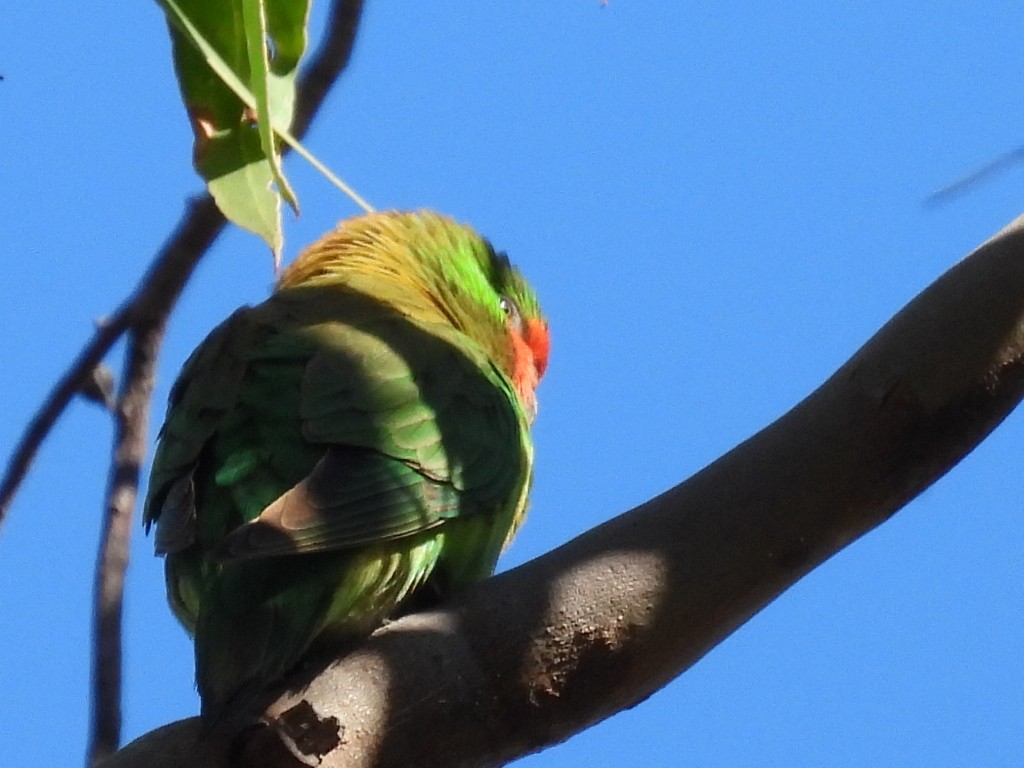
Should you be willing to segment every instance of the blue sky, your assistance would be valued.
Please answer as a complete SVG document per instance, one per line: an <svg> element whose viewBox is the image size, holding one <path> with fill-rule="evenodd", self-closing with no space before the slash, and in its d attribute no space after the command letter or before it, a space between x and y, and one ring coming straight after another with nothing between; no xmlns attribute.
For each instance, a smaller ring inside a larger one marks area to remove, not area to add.
<svg viewBox="0 0 1024 768"><path fill-rule="evenodd" d="M960 174L1024 142L1019 106L1024 88L1020 2L823 4L799 1L761 11L741 2L646 2L389 3L370 0L352 65L307 140L312 149L378 207L433 207L471 223L511 255L536 286L551 322L554 349L536 426L537 474L530 520L499 568L523 562L680 481L786 411L820 383L911 297L1024 208L1019 166L941 207L925 208L924 197ZM980 448L896 517L816 570L653 698L558 747L521 761L523 766L1018 766L1024 763L1024 473L1020 469L1024 420L1015 413ZM5 405L0 444L3 460L43 395L102 317L129 291L181 213L183 199L201 188L189 165L191 139L173 79L165 30L156 6L38 2L9 4L0 27L0 235L6 274L0 284L0 389ZM80 765L86 731L90 592L111 433L109 417L92 404L75 403L46 444L0 536L0 765ZM164 605L161 565L138 525L126 601L126 738L196 712L190 644ZM210 252L172 318L161 362L154 417L159 423L169 385L190 349L236 305L262 300L272 280L270 257L253 236L231 231ZM294 157L287 166L304 212L286 227L287 257L355 208Z"/></svg>

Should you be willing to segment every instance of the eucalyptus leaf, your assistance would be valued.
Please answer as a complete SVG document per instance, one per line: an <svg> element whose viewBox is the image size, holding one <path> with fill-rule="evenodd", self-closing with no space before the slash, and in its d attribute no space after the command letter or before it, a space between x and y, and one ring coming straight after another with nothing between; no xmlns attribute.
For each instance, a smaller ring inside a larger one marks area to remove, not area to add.
<svg viewBox="0 0 1024 768"><path fill-rule="evenodd" d="M226 218L262 237L272 250L277 265L283 242L280 206L281 195L297 210L296 198L281 170L280 150L274 131L287 131L294 116L296 74L305 49L309 0L157 0L167 15L172 39L174 60L183 99L195 134L194 163Z"/></svg>
<svg viewBox="0 0 1024 768"><path fill-rule="evenodd" d="M242 0L242 12L250 75L251 88L255 99L258 131L262 150L268 161L277 190L293 209L298 214L298 204L294 193L283 174L280 154L275 144L271 104L269 60L268 53L268 29L263 0ZM291 121L294 99L284 98L288 113L288 125ZM290 89L275 89L275 93L294 92L294 78L289 83Z"/></svg>

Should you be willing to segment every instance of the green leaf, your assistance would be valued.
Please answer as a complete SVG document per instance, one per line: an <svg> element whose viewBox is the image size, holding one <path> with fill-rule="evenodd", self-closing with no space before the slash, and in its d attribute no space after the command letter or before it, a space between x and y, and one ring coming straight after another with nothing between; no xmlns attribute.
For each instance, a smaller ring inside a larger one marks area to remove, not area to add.
<svg viewBox="0 0 1024 768"><path fill-rule="evenodd" d="M242 0L243 18L248 59L251 76L252 88L256 102L257 122L261 148L269 163L274 182L278 190L297 214L298 204L294 193L283 174L272 125L269 63L267 42L268 30L263 0ZM294 78L290 82L291 88L279 91L288 106L289 122L293 115L294 95ZM306 47L303 39L302 48Z"/></svg>
<svg viewBox="0 0 1024 768"><path fill-rule="evenodd" d="M230 138L219 143L216 154L217 166L209 162L204 165L208 190L222 212L234 223L260 236L271 249L276 269L284 243L280 211L280 197L272 187L273 173L261 146L258 134L249 129L244 136Z"/></svg>
<svg viewBox="0 0 1024 768"><path fill-rule="evenodd" d="M175 63L182 95L195 134L194 163L222 212L235 223L259 235L270 245L277 264L283 241L280 210L281 195L297 210L296 198L281 170L280 153L273 129L287 131L293 119L297 68L305 49L310 0L157 0L168 15Z"/></svg>

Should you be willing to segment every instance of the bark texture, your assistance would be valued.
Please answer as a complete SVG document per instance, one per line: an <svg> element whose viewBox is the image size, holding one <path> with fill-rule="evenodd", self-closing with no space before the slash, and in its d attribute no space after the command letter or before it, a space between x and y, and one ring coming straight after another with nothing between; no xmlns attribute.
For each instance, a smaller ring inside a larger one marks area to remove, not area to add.
<svg viewBox="0 0 1024 768"><path fill-rule="evenodd" d="M889 517L958 462L1008 414L1024 394L1024 221L1022 217L940 278L898 314L824 384L784 416L682 484L529 563L484 582L442 610L410 616L386 626L349 654L304 671L268 708L263 722L233 742L200 745L196 720L181 721L144 736L103 763L104 768L203 766L494 766L548 746L642 700L681 673L808 571Z"/></svg>

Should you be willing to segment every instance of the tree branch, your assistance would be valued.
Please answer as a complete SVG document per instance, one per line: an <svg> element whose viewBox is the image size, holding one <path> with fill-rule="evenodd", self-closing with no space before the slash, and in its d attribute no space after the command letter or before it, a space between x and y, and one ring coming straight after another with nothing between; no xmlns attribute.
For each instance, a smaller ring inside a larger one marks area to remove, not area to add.
<svg viewBox="0 0 1024 768"><path fill-rule="evenodd" d="M155 366L166 321L196 266L227 223L208 194L190 201L180 222L132 294L94 334L55 385L33 417L14 450L0 484L0 526L41 445L65 409L112 346L126 333L130 336L126 370L122 378L120 396L115 406L116 438L107 497L107 511L97 564L95 622L96 642L93 668L95 695L90 753L90 763L117 746L120 731L121 605L129 539L137 491L139 469L144 458L149 407ZM298 82L293 134L302 138L329 91L349 61L362 8L362 0L334 0L323 41Z"/></svg>
<svg viewBox="0 0 1024 768"><path fill-rule="evenodd" d="M481 583L443 610L409 616L386 626L350 654L292 677L288 690L267 709L263 726L243 734L232 748L236 766L494 766L548 746L642 700L674 678L811 569L888 518L960 460L1011 411L1024 395L1024 216L930 286L894 318L823 385L783 417L682 484L532 562ZM102 765L106 767L226 766L225 744L198 744L195 719L175 723L138 739Z"/></svg>
<svg viewBox="0 0 1024 768"><path fill-rule="evenodd" d="M13 452L0 483L0 521L1 525L39 449L60 416L96 366L125 332L144 324L160 323L166 319L199 261L222 231L226 222L209 195L204 195L189 202L180 222L134 291L97 330L55 385L31 420ZM333 0L324 38L298 81L293 134L300 139L304 135L331 88L349 62L363 5L362 0Z"/></svg>
<svg viewBox="0 0 1024 768"><path fill-rule="evenodd" d="M120 740L121 628L123 584L141 464L144 460L149 409L155 370L165 323L199 261L224 229L226 221L208 194L190 201L181 220L133 292L94 333L42 403L15 447L0 483L0 526L44 441L75 395L81 392L96 367L122 335L130 335L120 395L115 406L115 440L95 582L93 683L94 693L89 758L91 764L114 750ZM301 138L349 61L362 8L362 0L334 0L323 39L298 82L293 133Z"/></svg>
<svg viewBox="0 0 1024 768"><path fill-rule="evenodd" d="M119 339L132 328L166 318L199 260L222 230L225 222L211 198L205 196L190 202L179 224L131 296L122 303L109 319L103 322L50 392L28 425L13 453L0 485L0 525L3 520L40 447L58 419L96 366Z"/></svg>
<svg viewBox="0 0 1024 768"><path fill-rule="evenodd" d="M29 423L12 454L0 484L0 526L5 521L7 512L41 445L70 401L79 391L88 375L125 331L125 318L118 313L103 323L55 385Z"/></svg>
<svg viewBox="0 0 1024 768"><path fill-rule="evenodd" d="M140 468L145 456L149 405L154 385L156 361L164 329L164 323L157 323L141 333L133 331L128 345L124 388L118 398L114 452L107 492L107 510L95 574L93 682L93 703L88 765L115 751L120 743L121 718L122 630L122 609L125 573L128 561L130 537L139 482Z"/></svg>
<svg viewBox="0 0 1024 768"><path fill-rule="evenodd" d="M123 588L141 466L145 457L149 411L158 356L166 321L194 269L227 223L209 195L193 201L177 228L130 299L118 311L110 327L130 333L120 397L116 409L116 431L105 517L95 578L92 723L87 762L91 766L114 751L119 744L121 727L122 619ZM362 0L334 1L323 40L297 84L294 133L301 138L350 59L362 6ZM40 441L68 401L74 389L55 410L47 428L38 436ZM90 369L73 368L66 377L78 382ZM99 357L117 340L114 335Z"/></svg>

